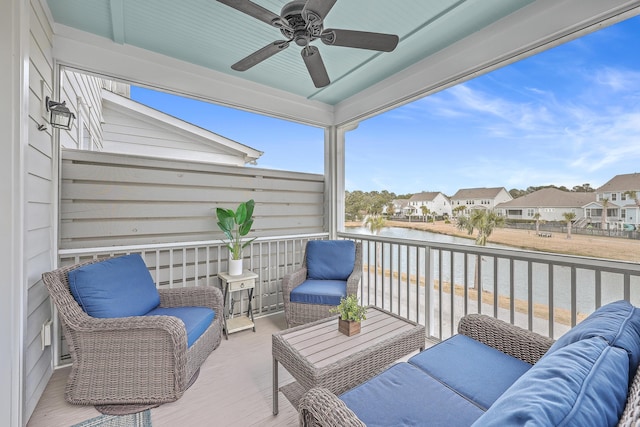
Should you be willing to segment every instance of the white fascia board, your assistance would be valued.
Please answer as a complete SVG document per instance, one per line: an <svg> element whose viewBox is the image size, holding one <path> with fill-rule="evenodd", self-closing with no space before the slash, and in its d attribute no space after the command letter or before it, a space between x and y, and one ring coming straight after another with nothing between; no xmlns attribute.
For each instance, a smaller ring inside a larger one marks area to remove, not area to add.
<svg viewBox="0 0 640 427"><path fill-rule="evenodd" d="M264 115L319 127L327 127L333 123L333 106L235 77L129 45L120 45L108 39L59 24L54 25L53 56L60 64L74 67L112 79L154 88Z"/></svg>
<svg viewBox="0 0 640 427"><path fill-rule="evenodd" d="M583 209L592 208L602 208L602 207L601 203L597 202L591 202L587 204L582 206Z"/></svg>
<svg viewBox="0 0 640 427"><path fill-rule="evenodd" d="M442 90L584 35L588 33L631 17L640 14L640 0L537 0L491 25L357 94L337 104L335 111L335 124L340 125L361 120Z"/></svg>
<svg viewBox="0 0 640 427"><path fill-rule="evenodd" d="M263 152L240 143L182 120L175 117L106 90L102 90L102 94L103 100L131 113L143 116L160 124L186 133L197 138L210 145L219 145L233 152L240 153L252 160L258 159L263 153Z"/></svg>

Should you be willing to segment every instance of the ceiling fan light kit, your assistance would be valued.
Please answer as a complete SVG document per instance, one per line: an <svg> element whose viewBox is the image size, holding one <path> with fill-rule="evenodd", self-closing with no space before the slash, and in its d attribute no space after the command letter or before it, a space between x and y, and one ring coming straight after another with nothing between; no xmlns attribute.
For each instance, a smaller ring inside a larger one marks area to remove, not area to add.
<svg viewBox="0 0 640 427"><path fill-rule="evenodd" d="M310 43L319 39L325 44L331 46L339 46L387 52L393 51L397 46L399 39L397 35L361 31L338 29L324 29L323 23L324 19L338 0L295 0L286 4L278 15L248 0L217 0L222 3L279 29L286 40L276 40L234 64L230 67L237 71L245 71L288 47L292 41L302 48L301 53L302 58L316 88L321 88L330 84L330 79L318 48Z"/></svg>

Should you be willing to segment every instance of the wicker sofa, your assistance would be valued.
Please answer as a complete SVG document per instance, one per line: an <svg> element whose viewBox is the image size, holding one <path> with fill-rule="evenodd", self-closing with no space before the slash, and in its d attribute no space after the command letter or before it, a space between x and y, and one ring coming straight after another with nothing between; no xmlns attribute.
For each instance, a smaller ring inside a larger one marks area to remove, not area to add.
<svg viewBox="0 0 640 427"><path fill-rule="evenodd" d="M300 424L306 426L377 426L398 425L459 426L588 426L640 426L640 377L637 373L640 356L640 311L625 301L619 301L602 307L556 341L484 315L467 315L460 321L457 335L417 354L406 362L397 363L355 388L339 396L321 388L310 389L301 400L299 406Z"/></svg>
<svg viewBox="0 0 640 427"><path fill-rule="evenodd" d="M157 290L147 268L139 255L133 254L129 256L100 259L64 267L43 274L43 280L57 309L73 365L65 389L65 399L70 403L88 405L144 405L166 403L180 398L209 354L220 344L222 335L223 297L220 290L213 287L195 287ZM79 282L88 278L98 280L81 290ZM128 296L113 294L120 291ZM136 310L144 313L133 314Z"/></svg>

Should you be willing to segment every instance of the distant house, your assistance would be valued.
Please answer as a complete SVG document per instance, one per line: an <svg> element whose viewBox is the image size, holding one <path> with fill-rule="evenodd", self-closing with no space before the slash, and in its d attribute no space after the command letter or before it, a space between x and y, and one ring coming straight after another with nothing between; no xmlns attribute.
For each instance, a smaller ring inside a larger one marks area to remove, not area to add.
<svg viewBox="0 0 640 427"><path fill-rule="evenodd" d="M590 203L595 201L596 197L595 193L572 192L563 191L555 188L544 188L537 191L530 193L507 202L499 203L496 208L501 215L508 219L518 219L533 220L536 214L540 214L540 220L547 221L564 221L563 214L570 212L575 214L577 222L584 217L584 207Z"/></svg>
<svg viewBox="0 0 640 427"><path fill-rule="evenodd" d="M425 206L429 211L431 215L440 216L445 216L443 215L451 216L451 204L448 198L442 192L422 192L413 195L409 200L405 210L408 216L424 216L422 207Z"/></svg>
<svg viewBox="0 0 640 427"><path fill-rule="evenodd" d="M638 199L640 198L640 173L625 174L617 175L600 187L596 189L596 200L585 207L585 215L594 227L622 229L631 230L640 228L640 204ZM606 215L603 223L603 211L606 204Z"/></svg>
<svg viewBox="0 0 640 427"><path fill-rule="evenodd" d="M103 151L139 155L240 166L256 161L263 153L252 148L139 103L123 96L104 90L102 94L104 126L103 124Z"/></svg>
<svg viewBox="0 0 640 427"><path fill-rule="evenodd" d="M60 141L63 148L117 153L237 166L252 164L264 153L260 151L154 109L130 99L130 89L129 85L87 75L69 70L65 70L65 98L69 100L68 105L77 117L77 131L61 133Z"/></svg>
<svg viewBox="0 0 640 427"><path fill-rule="evenodd" d="M383 213L390 217L392 216L396 216L403 215L406 207L408 206L409 200L407 199L396 199L392 200L391 204L393 204L393 212L388 212L387 210L387 206L383 206Z"/></svg>
<svg viewBox="0 0 640 427"><path fill-rule="evenodd" d="M499 204L512 200L512 198L508 191L503 187L498 187L494 188L481 188L459 189L450 199L451 207L454 211L458 206L463 206L466 208L460 213L467 214L473 209L487 209L492 210Z"/></svg>

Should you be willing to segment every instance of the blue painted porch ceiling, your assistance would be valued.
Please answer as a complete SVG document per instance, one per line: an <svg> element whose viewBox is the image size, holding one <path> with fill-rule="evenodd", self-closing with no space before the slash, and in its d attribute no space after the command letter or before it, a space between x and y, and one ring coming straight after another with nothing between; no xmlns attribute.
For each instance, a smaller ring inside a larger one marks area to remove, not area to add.
<svg viewBox="0 0 640 427"><path fill-rule="evenodd" d="M237 72L229 68L232 64L273 41L284 38L277 29L213 0L47 0L55 22L109 39L116 43L134 46L332 105L337 103L460 40L528 4L534 0L405 0L399 1L377 0L339 0L326 18L324 27L397 34L400 38L400 43L394 52L386 53L326 45L319 41L313 42L320 50L332 83L321 90L314 87L300 55L300 48L293 43L285 50L244 72ZM278 14L287 0L255 0L256 3Z"/></svg>

